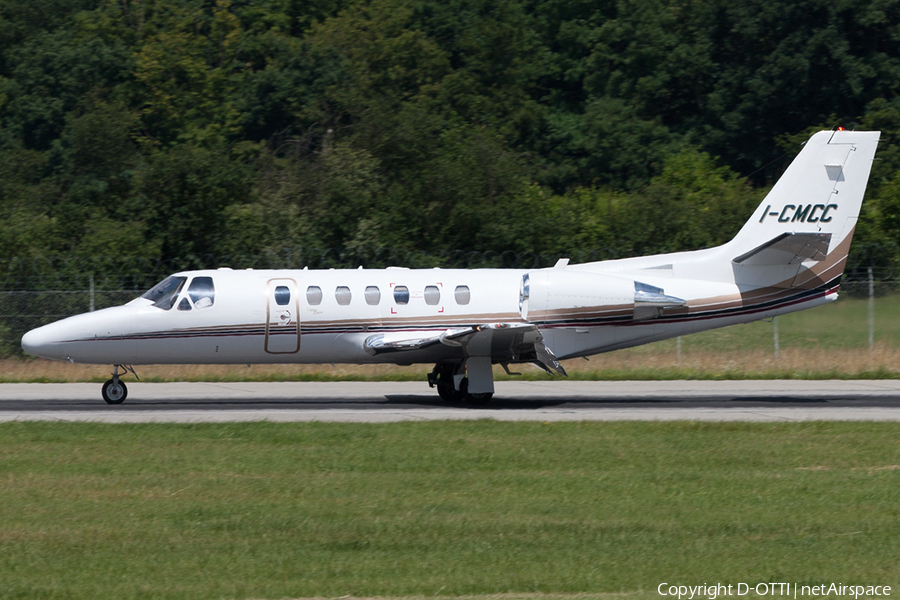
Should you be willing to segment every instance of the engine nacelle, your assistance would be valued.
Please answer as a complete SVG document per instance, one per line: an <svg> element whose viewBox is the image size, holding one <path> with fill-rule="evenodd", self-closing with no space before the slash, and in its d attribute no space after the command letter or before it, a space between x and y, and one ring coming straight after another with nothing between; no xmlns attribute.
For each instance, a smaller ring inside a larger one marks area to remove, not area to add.
<svg viewBox="0 0 900 600"><path fill-rule="evenodd" d="M686 304L683 299L666 295L663 289L634 280L611 275L554 269L531 271L524 275L520 285L519 308L522 318L530 322L563 324L567 322L592 323L627 320L641 321L659 318L666 309L680 308Z"/></svg>
<svg viewBox="0 0 900 600"><path fill-rule="evenodd" d="M522 318L532 322L602 321L628 319L633 319L635 299L635 285L633 280L609 275L550 269L529 272L523 276L520 288L519 308Z"/></svg>

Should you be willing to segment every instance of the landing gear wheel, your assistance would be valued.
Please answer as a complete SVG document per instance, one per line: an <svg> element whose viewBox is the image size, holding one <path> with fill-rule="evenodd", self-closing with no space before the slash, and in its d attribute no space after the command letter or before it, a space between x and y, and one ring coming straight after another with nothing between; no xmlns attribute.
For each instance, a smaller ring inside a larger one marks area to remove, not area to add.
<svg viewBox="0 0 900 600"><path fill-rule="evenodd" d="M468 377L462 380L460 387L460 393L464 395L466 402L472 405L486 405L491 399L494 394L489 392L474 394L468 392Z"/></svg>
<svg viewBox="0 0 900 600"><path fill-rule="evenodd" d="M125 384L120 381L116 381L112 379L106 382L102 387L102 395L104 400L110 405L120 404L127 398L127 388Z"/></svg>
<svg viewBox="0 0 900 600"><path fill-rule="evenodd" d="M434 384L437 388L438 394L444 401L451 402L458 402L464 399L464 393L460 390L456 390L454 386L453 379L454 375L458 372L460 366L451 364L441 364L436 367L435 371Z"/></svg>
<svg viewBox="0 0 900 600"><path fill-rule="evenodd" d="M452 378L449 382L439 381L437 385L438 395L444 400L448 402L457 402L463 400L463 394L453 387Z"/></svg>

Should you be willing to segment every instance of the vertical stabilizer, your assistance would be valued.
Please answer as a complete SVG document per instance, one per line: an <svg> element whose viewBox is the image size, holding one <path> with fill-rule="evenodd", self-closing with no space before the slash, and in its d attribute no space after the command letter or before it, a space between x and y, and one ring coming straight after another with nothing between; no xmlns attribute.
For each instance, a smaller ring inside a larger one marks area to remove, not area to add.
<svg viewBox="0 0 900 600"><path fill-rule="evenodd" d="M812 136L739 233L726 247L731 254L738 283L793 288L813 289L836 285L844 269L879 138L879 132L856 132L839 130L819 132Z"/></svg>
<svg viewBox="0 0 900 600"><path fill-rule="evenodd" d="M729 245L736 256L743 255L784 234L803 233L830 234L829 255L840 248L846 254L855 227L879 138L879 132L840 131L820 131L812 136L745 225Z"/></svg>

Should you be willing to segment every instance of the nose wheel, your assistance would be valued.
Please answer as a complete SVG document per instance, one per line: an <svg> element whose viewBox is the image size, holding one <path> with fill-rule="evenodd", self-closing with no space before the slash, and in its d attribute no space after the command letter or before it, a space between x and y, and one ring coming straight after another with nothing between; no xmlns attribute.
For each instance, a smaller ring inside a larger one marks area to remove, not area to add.
<svg viewBox="0 0 900 600"><path fill-rule="evenodd" d="M104 383L101 390L102 396L105 402L112 405L121 404L127 397L128 390L126 385L120 381L119 374L119 367L123 368L126 372L130 372L138 378L133 368L126 365L114 365L114 371L111 379Z"/></svg>
<svg viewBox="0 0 900 600"><path fill-rule="evenodd" d="M127 387L123 382L113 379L111 379L104 383L102 390L102 398L109 404L121 404L127 398Z"/></svg>

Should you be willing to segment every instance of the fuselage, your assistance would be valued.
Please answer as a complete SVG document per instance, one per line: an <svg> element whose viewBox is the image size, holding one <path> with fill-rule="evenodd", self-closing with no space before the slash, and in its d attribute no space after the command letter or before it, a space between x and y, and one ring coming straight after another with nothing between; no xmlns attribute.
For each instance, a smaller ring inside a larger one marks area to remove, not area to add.
<svg viewBox="0 0 900 600"><path fill-rule="evenodd" d="M441 343L400 352L373 353L366 343L381 335L380 341L426 338L443 332L494 324L536 328L560 359L584 356L736 323L746 322L814 306L836 298L835 289L806 290L804 294L785 294L777 290L750 302L737 284L673 278L644 273L640 282L665 289L665 293L685 300L684 306L667 308L651 319L636 318L633 275L621 272L621 265L609 265L614 273L604 273L603 263L595 263L595 269L585 270L586 265L557 269L521 270L510 269L256 270L212 270L177 273L168 279L181 284L162 302L143 296L123 305L71 317L29 332L22 341L26 352L49 359L102 364L383 363L407 364L465 360L465 352L457 345ZM538 308L523 303L523 278L544 278L551 298ZM516 355L513 338L496 335L491 353L494 362L532 362L531 355ZM199 282L206 291L191 291Z"/></svg>

